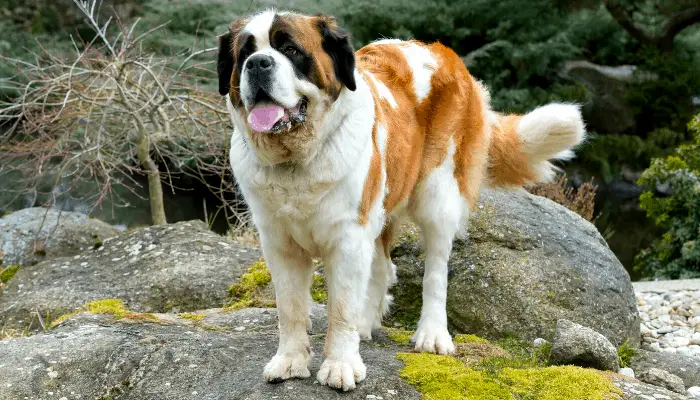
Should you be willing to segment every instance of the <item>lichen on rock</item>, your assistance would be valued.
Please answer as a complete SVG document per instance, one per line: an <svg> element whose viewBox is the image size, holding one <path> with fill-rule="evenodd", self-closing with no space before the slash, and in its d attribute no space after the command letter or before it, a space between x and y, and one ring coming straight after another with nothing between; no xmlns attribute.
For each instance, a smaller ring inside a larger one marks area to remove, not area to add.
<svg viewBox="0 0 700 400"><path fill-rule="evenodd" d="M536 361L520 358L506 352L501 348L481 338L471 335L457 340L455 357L422 353L399 353L396 357L405 363L405 368L400 372L400 376L417 387L424 397L434 400L451 399L490 400L510 400L514 398L533 400L559 400L565 398L571 400L610 400L622 398L622 391L614 385L611 380L599 371L572 366L538 366Z"/></svg>

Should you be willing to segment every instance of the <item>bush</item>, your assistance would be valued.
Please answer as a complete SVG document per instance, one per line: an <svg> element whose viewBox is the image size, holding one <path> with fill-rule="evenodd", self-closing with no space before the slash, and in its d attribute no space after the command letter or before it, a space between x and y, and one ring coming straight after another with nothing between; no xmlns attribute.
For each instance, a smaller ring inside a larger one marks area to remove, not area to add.
<svg viewBox="0 0 700 400"><path fill-rule="evenodd" d="M662 237L653 242L650 248L643 250L635 259L635 269L652 278L683 278L700 277L700 113L688 125L689 131L695 135L695 141L690 144L681 145L674 154L664 158L654 159L651 165L643 174L638 183L648 189L640 197L641 206L655 223L666 230ZM671 195L665 196L654 190L661 185L667 185L671 190Z"/></svg>
<svg viewBox="0 0 700 400"><path fill-rule="evenodd" d="M567 187L567 176L561 175L555 182L541 184L528 188L529 193L550 199L576 213L585 219L591 222L595 221L594 209L595 207L595 198L597 186L593 184L592 180L581 185L578 189L571 187Z"/></svg>

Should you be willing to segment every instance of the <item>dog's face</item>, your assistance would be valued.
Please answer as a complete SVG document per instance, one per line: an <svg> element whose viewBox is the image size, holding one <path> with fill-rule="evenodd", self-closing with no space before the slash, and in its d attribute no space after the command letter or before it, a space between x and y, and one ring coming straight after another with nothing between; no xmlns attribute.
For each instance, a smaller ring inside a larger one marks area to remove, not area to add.
<svg viewBox="0 0 700 400"><path fill-rule="evenodd" d="M307 157L321 122L328 110L344 88L355 90L354 68L355 64L354 53L347 33L339 29L334 19L323 15L311 16L267 11L248 18L234 22L227 33L219 37L219 50L217 65L220 94L229 96L233 108L232 115L237 129L243 129L247 135L247 140L263 163L272 164Z"/></svg>

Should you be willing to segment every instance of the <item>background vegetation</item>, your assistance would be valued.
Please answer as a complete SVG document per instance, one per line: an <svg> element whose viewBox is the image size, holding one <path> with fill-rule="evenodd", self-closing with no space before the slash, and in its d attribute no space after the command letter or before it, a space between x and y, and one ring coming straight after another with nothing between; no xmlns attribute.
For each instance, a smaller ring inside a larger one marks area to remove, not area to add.
<svg viewBox="0 0 700 400"><path fill-rule="evenodd" d="M680 146L694 141L693 133L686 125L698 111L700 99L700 7L695 0L595 0L467 1L430 0L419 2L412 0L198 0L106 0L99 15L116 15L114 30L141 18L137 34L166 23L166 27L142 41L141 52L170 58L176 63L197 51L215 46L216 37L233 19L264 7L290 8L309 13L335 14L352 35L356 47L381 37L415 38L427 41L440 40L460 53L471 72L491 88L495 109L508 112L523 112L549 101L574 101L583 104L592 139L580 149L578 160L566 166L570 186L578 187L591 179L598 188L594 221L634 277L687 276L687 271L698 271L700 252L694 250L699 216L671 211L667 208L688 209L691 200L697 202L697 193L675 187L686 184L659 172L663 169L679 167L667 158ZM0 6L0 55L33 62L48 50L53 54L64 54L69 61L75 44L90 41L95 34L71 0L5 0ZM192 87L203 92L215 90L211 55L205 53L192 59L199 66L187 76ZM21 64L0 61L0 79L14 77L23 69ZM11 99L19 93L6 87L0 94ZM636 183L653 158L660 158L644 176ZM38 196L36 203L51 202L51 196ZM697 176L697 168L687 167L687 176ZM179 186L197 187L196 183L183 180ZM1 206L11 210L23 205L15 203ZM644 211L637 200L642 191ZM684 197L679 203L663 200ZM673 221L679 218L686 221L677 226ZM635 259L642 248L649 248Z"/></svg>

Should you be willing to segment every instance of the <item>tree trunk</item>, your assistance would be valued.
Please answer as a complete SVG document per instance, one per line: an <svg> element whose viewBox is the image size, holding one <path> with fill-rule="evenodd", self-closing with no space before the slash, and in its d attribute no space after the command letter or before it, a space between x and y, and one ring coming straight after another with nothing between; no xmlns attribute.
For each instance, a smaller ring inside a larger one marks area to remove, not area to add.
<svg viewBox="0 0 700 400"><path fill-rule="evenodd" d="M148 175L149 191L150 204L152 220L153 225L163 225L167 224L164 208L163 193L160 174L157 166L150 156L150 143L148 134L143 127L139 127L140 132L137 144L137 154L142 166Z"/></svg>

